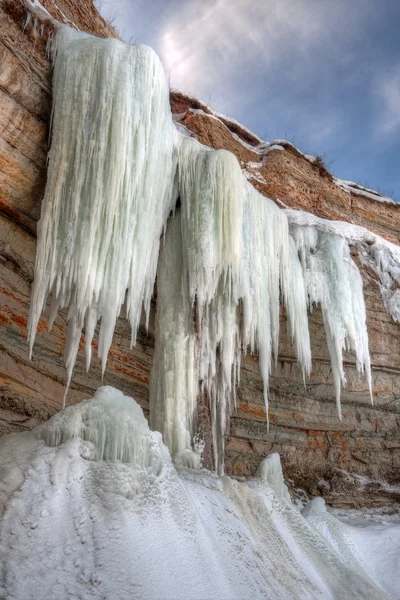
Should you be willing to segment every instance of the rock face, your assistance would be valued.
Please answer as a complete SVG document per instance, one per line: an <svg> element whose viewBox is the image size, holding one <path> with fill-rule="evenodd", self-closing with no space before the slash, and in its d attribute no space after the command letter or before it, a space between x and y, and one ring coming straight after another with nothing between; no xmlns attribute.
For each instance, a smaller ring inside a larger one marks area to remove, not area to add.
<svg viewBox="0 0 400 600"><path fill-rule="evenodd" d="M373 380L374 407L370 403L366 382L358 377L353 356L346 356L347 389L342 393L343 421L338 420L329 358L320 311L315 310L309 319L314 363L310 381L304 384L285 330L285 314L281 316L282 331L279 360L270 384L270 432L266 428L261 379L256 356L244 359L238 395L238 408L232 419L226 450L226 471L238 475L253 474L263 456L272 451L281 453L286 475L295 487L304 487L313 495L323 494L328 501L338 504L385 503L394 490L345 473L396 483L400 461L400 328L385 312L375 276L363 269ZM53 27L47 22L27 21L28 12L16 0L0 0L1 57L0 92L0 434L32 427L39 420L44 420L60 408L65 380L63 349L66 337L65 313L59 315L50 333L46 331L46 314L40 323L32 362L27 359L26 328L36 248L35 232L45 181L45 169L51 101L51 67L46 54L46 44ZM382 203L367 197L348 193L339 188L320 163L312 164L290 145L262 154L257 148L259 140L248 131L228 119L216 118L204 104L177 93L171 93L171 105L175 118L185 125L201 142L215 148L225 148L235 153L254 186L281 205L306 210L322 217L359 224L396 243L400 242L400 205ZM141 330L136 348L129 349L130 330L126 321L119 319L103 383L112 385L131 395L148 411L148 390L154 343L151 324L149 334ZM41 2L55 18L101 36L115 35L99 15L90 0L49 0ZM94 361L87 375L82 353L77 362L69 396L70 403L89 397L102 382L99 364ZM362 480L369 494L345 498L342 492Z"/></svg>

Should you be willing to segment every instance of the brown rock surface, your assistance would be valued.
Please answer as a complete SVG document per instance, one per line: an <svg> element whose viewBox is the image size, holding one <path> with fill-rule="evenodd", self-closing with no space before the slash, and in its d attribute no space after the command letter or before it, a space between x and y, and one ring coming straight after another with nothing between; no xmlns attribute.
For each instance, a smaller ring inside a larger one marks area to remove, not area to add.
<svg viewBox="0 0 400 600"><path fill-rule="evenodd" d="M283 313L280 357L271 379L270 404L270 432L266 427L260 376L256 357L249 356L244 360L236 414L232 419L226 450L227 471L239 475L254 473L263 455L274 450L282 454L286 474L296 486L306 487L312 495L321 493L332 503L357 505L363 502L382 503L397 497L373 482L347 498L350 482L343 470L396 483L400 464L400 326L394 323L384 310L377 284L370 273L363 272L373 373L374 407L370 404L365 382L357 376L352 355L346 358L346 369L349 385L342 398L344 418L341 423L337 418L331 372L320 310L310 316L313 357L313 369L310 380L304 385L285 330L285 317ZM64 312L59 315L51 332L46 332L46 316L41 320L32 362L27 359L26 327L36 245L35 232L45 180L45 166L51 98L51 71L45 48L52 28L46 24L40 29L31 25L24 29L26 14L18 2L0 1L0 207L0 434L27 429L54 413L60 407L65 379L63 352L66 332ZM171 102L173 110L200 141L214 148L225 148L235 153L244 168L250 162L263 162L256 171L262 177L252 181L261 192L290 207L304 209L326 218L345 220L362 225L395 242L399 242L400 206L385 204L348 194L337 187L330 178L291 149L269 152L263 159L257 149L258 139L238 125L211 115L204 104L173 92ZM126 320L119 319L103 383L113 385L133 396L148 410L148 389L154 342L152 334L140 333L137 346L129 350L130 331ZM71 21L81 28L99 35L115 35L98 14L90 0L44 0L43 4L56 19ZM72 403L91 395L102 382L98 363L86 375L83 357L80 352L69 398ZM193 108L204 112L192 113Z"/></svg>
<svg viewBox="0 0 400 600"><path fill-rule="evenodd" d="M212 114L207 114L208 107L197 101L192 101L179 92L171 92L171 106L174 114L179 115L180 122L196 135L200 142L215 149L226 149L235 154L244 169L248 163L259 163L259 169L252 166L246 170L251 173L257 173L265 182L252 179L252 183L260 192L276 201L278 205L310 212L322 218L345 221L362 226L395 243L400 243L400 203L389 204L346 192L336 185L329 173L305 159L291 144L285 143L285 151L273 150L264 156L257 151L258 139L251 139L246 129L242 129L236 124L231 125L225 117L218 119Z"/></svg>

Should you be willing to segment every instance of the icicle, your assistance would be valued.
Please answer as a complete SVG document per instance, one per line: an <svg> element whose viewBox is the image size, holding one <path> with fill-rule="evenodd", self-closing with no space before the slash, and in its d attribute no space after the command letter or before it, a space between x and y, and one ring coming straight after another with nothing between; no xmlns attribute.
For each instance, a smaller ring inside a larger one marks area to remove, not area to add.
<svg viewBox="0 0 400 600"><path fill-rule="evenodd" d="M341 420L341 410L340 395L341 385L347 385L343 365L343 350L350 350L355 353L357 370L361 373L365 371L372 402L371 366L368 345L368 335L366 325L366 312L363 293L363 282L360 272L351 258L349 248L345 239L337 235L319 231L313 226L293 226L291 232L301 259L310 307L320 304L322 312L324 327L331 361L338 413Z"/></svg>
<svg viewBox="0 0 400 600"><path fill-rule="evenodd" d="M269 199L259 193L247 182L247 192L245 197L243 238L241 295L243 303L243 349L249 346L251 353L258 349L260 369L264 384L264 396L268 422L268 387L273 358L277 360L279 337L280 287L287 312L290 332L298 360L303 370L304 376L309 374L311 367L311 355L307 315L306 298L300 264L289 235L287 218L283 212Z"/></svg>
<svg viewBox="0 0 400 600"><path fill-rule="evenodd" d="M113 39L100 39L61 27L56 40L56 56L53 80L53 140L49 156L48 178L38 230L38 247L28 329L31 353L38 323L49 293L53 295L52 320L60 308L69 307L68 319L69 329L65 354L69 384L76 359L82 329L86 325L86 355L88 368L91 358L91 343L97 320L101 319L98 353L104 370L117 318L127 295L127 311L132 329L132 345L135 341L143 304L148 315L156 271L160 236L172 205L173 179L173 128L169 104L168 86L158 57L150 48L138 45L130 46Z"/></svg>
<svg viewBox="0 0 400 600"><path fill-rule="evenodd" d="M246 182L236 158L226 151L210 151L191 138L181 138L177 143L182 242L175 219L170 226L174 234L168 235L158 271L158 291L156 357L152 381L152 423L164 432L164 440L173 453L189 444L194 433L190 426L194 411L196 390L191 394L193 382L198 380L212 402L210 408L213 439L214 467L223 473L224 441L235 400L234 390L239 378L242 352L258 350L268 417L267 396L272 360L278 353L280 304L280 287L287 310L292 338L304 373L310 371L311 357L308 330L306 298L299 259L289 235L287 217L273 202L263 197ZM180 370L192 367L189 383ZM193 329L191 306L195 312L197 330ZM182 389L186 396L186 408L181 401ZM240 315L241 309L243 313L243 326ZM187 357L192 353L192 361Z"/></svg>
<svg viewBox="0 0 400 600"><path fill-rule="evenodd" d="M291 499L287 485L285 484L281 462L279 453L271 453L262 460L255 476L271 486L278 497L281 499L291 503Z"/></svg>
<svg viewBox="0 0 400 600"><path fill-rule="evenodd" d="M193 424L198 393L197 354L192 307L189 296L187 274L184 268L183 259L180 215L178 210L176 215L170 219L164 243L161 249L158 269L157 286L156 341L150 391L150 424L153 430L161 431L165 443L173 456L191 448L195 431Z"/></svg>
<svg viewBox="0 0 400 600"><path fill-rule="evenodd" d="M226 151L212 151L201 146L196 140L182 137L178 149L178 166L181 206L181 219L184 260L191 304L195 306L199 337L197 353L198 361L198 378L209 395L212 403L211 411L213 436L214 466L220 473L223 469L224 438L229 426L229 416L233 407L233 392L240 354L240 345L237 312L239 298L241 241L244 181L238 161L234 155Z"/></svg>
<svg viewBox="0 0 400 600"><path fill-rule="evenodd" d="M233 298L237 303L239 274L244 180L238 161L233 154L225 150L213 151L200 145L196 140L182 136L178 149L178 166L180 193L182 205L182 232L186 266L189 278L189 291L192 302L196 296L199 311L215 297L221 278L232 293Z"/></svg>

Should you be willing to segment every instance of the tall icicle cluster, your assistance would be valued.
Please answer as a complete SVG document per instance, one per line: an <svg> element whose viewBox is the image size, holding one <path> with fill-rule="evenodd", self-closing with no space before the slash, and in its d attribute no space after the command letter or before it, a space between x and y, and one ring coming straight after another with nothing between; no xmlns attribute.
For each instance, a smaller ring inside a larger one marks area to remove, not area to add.
<svg viewBox="0 0 400 600"><path fill-rule="evenodd" d="M157 265L160 235L171 207L173 184L173 128L169 105L169 92L161 64L155 52L146 46L131 46L112 39L101 40L63 27L57 35L57 50L53 81L53 141L49 157L48 178L38 230L38 247L29 321L29 337L31 352L38 322L48 296L52 294L50 327L59 308L68 307L68 332L65 353L69 385L84 326L87 368L91 360L91 346L96 324L101 319L98 350L104 372L117 318L125 301L134 345L143 305L148 318Z"/></svg>
<svg viewBox="0 0 400 600"><path fill-rule="evenodd" d="M184 268L180 216L179 211L170 221L160 255L157 280L156 345L153 365L150 395L150 424L153 430L161 431L165 443L173 456L192 447L197 394L199 385L198 379L197 347L193 319L193 314L188 291L188 281Z"/></svg>
<svg viewBox="0 0 400 600"><path fill-rule="evenodd" d="M267 405L268 381L273 359L278 356L280 300L281 291L286 308L296 352L305 374L309 373L311 361L306 302L301 266L294 245L289 236L287 217L273 202L260 195L244 178L237 160L230 152L208 150L193 139L182 137L178 146L178 175L181 209L169 227L175 232L172 238L168 236L161 255L158 279L157 338L151 390L151 406L162 411L158 400L164 398L164 411L181 415L181 419L171 419L168 414L157 413L153 421L163 432L165 440L172 440L171 451L181 451L193 434L193 417L178 408L184 397L187 411L195 408L198 388L184 371L186 365L193 364L195 373L210 401L213 436L214 464L219 471L223 471L224 436L227 431L234 398L235 384L239 381L241 355L249 350L259 352L265 399ZM182 295L182 290L186 290L187 300ZM171 367L172 361L176 366L175 373Z"/></svg>
<svg viewBox="0 0 400 600"><path fill-rule="evenodd" d="M340 402L341 384L345 387L346 381L343 365L343 350L355 352L357 369L361 374L365 371L372 402L371 370L366 323L366 312L363 293L363 282L360 272L351 258L349 248L345 239L337 235L319 231L316 227L291 225L291 231L301 260L310 310L315 305L321 306L326 337L331 360L339 416L341 419L341 406Z"/></svg>
<svg viewBox="0 0 400 600"><path fill-rule="evenodd" d="M346 240L310 227L293 226L291 237L286 214L252 187L243 176L237 159L228 151L213 151L174 130L170 113L168 88L159 60L152 50L143 46L130 46L114 40L102 40L64 28L57 34L54 79L53 141L50 152L48 178L39 226L38 248L29 322L29 337L31 352L38 322L50 293L52 297L50 327L59 308L68 307L68 333L65 354L69 385L83 330L85 334L87 369L91 360L91 348L96 325L101 320L98 349L104 371L116 321L125 302L134 345L143 305L148 317L156 272L161 235L179 194L181 207L171 219L164 239L158 269L158 302L156 320L156 347L150 395L151 426L162 431L165 443L180 462L198 466L198 455L192 453L199 389L210 402L215 469L223 471L224 437L228 429L242 353L258 351L268 418L268 385L271 368L278 355L280 303L285 304L291 338L305 378L312 366L306 305L321 304L340 411L340 384L345 382L341 356L345 347L355 351L359 371L366 370L370 389L371 379L361 275L351 259Z"/></svg>

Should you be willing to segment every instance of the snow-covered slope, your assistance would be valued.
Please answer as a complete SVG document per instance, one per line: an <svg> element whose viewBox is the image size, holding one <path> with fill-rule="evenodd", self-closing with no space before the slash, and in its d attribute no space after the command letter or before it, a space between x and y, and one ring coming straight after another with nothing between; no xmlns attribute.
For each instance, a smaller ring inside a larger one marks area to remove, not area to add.
<svg viewBox="0 0 400 600"><path fill-rule="evenodd" d="M399 579L397 548L400 540L400 527L392 526L377 554L370 545L372 532L353 528L320 511L310 510L307 519L287 500L276 459L261 469L260 478L238 481L201 471L176 470L159 434L149 430L140 407L114 388L100 388L93 399L66 409L32 432L4 437L0 443L1 484L0 491L0 553L2 560L0 575L0 595L11 600L53 600L101 598L124 600L264 599L299 600L329 599L376 600L395 597Z"/></svg>

